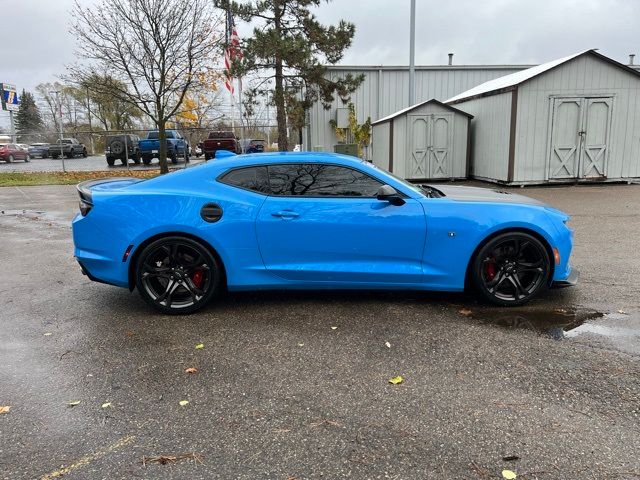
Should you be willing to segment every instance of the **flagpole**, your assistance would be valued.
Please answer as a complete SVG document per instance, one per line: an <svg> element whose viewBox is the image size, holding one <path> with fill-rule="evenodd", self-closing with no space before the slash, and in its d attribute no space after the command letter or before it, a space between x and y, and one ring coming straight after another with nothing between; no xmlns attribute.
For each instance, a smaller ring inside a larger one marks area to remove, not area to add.
<svg viewBox="0 0 640 480"><path fill-rule="evenodd" d="M244 143L245 131L244 121L242 111L242 78L238 76L238 109L240 117L241 133L241 139L242 153L244 153L244 149L245 145Z"/></svg>

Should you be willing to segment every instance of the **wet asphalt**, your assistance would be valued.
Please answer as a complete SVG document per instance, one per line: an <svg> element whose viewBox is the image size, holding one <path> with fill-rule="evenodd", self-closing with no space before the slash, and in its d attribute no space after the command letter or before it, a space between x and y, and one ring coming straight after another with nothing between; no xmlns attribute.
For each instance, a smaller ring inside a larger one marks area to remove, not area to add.
<svg viewBox="0 0 640 480"><path fill-rule="evenodd" d="M121 478L228 479L386 478L391 479L495 479L507 468L523 479L630 479L640 477L640 241L640 185L609 185L553 188L529 188L517 192L542 199L574 216L575 244L573 263L583 273L577 288L551 291L525 308L503 310L480 305L468 295L370 292L298 293L269 292L226 295L200 313L185 317L167 317L152 312L135 292L90 282L79 270L73 258L69 222L78 207L74 187L67 186L0 188L0 341L0 406L11 406L10 412L0 415L0 479L117 479ZM387 380L401 374L404 383L392 386Z"/></svg>

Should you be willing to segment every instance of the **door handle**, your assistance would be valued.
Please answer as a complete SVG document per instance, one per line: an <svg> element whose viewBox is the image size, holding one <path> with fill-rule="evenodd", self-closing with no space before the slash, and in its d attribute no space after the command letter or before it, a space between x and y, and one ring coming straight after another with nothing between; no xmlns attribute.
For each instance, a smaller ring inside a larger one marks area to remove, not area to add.
<svg viewBox="0 0 640 480"><path fill-rule="evenodd" d="M271 213L272 216L280 218L289 219L299 217L299 214L293 211L287 210L282 210L284 211L280 211Z"/></svg>

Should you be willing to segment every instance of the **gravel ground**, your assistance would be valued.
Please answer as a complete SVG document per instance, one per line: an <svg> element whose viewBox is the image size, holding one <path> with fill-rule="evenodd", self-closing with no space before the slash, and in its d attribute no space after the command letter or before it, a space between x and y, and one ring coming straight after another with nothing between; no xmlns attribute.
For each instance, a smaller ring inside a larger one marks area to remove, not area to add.
<svg viewBox="0 0 640 480"><path fill-rule="evenodd" d="M640 186L604 186L525 189L522 193L540 198L572 214L577 237L573 263L583 274L577 288L553 291L526 308L505 310L479 306L467 295L363 292L285 293L251 293L227 295L201 313L176 319L152 313L136 293L90 282L80 272L72 257L69 221L78 206L75 190L67 186L0 188L0 296L5 302L0 317L0 405L12 405L9 413L0 416L0 479L73 478L305 479L310 478L483 479L502 478L502 469L517 471L519 479L631 479L640 477L640 351L639 258L637 250L640 227ZM545 333L551 326L593 318L577 328ZM191 456L161 465L148 456ZM405 382L391 386L388 379L402 374ZM504 328L504 323L534 328Z"/></svg>

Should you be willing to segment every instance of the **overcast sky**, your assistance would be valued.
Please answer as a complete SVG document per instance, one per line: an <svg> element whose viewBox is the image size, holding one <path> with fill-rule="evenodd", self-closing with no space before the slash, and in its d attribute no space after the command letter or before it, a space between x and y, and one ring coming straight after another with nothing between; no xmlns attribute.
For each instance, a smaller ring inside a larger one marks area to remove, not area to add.
<svg viewBox="0 0 640 480"><path fill-rule="evenodd" d="M629 53L640 53L640 37L638 26L640 15L640 0L417 0L416 41L416 64L445 64L448 52L455 52L454 64L519 64L540 63L589 48L599 48L601 53L626 63ZM55 80L74 59L74 38L69 32L69 12L74 0L0 0L0 11L4 12L2 30L2 64L0 80L32 91L38 83ZM333 24L342 18L357 25L354 42L341 63L352 64L398 65L408 63L409 23L409 0L335 0L321 6L316 13L321 21ZM240 37L251 32L249 27L239 24ZM84 5L98 0L79 0Z"/></svg>

